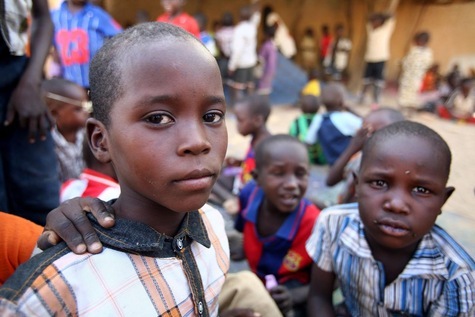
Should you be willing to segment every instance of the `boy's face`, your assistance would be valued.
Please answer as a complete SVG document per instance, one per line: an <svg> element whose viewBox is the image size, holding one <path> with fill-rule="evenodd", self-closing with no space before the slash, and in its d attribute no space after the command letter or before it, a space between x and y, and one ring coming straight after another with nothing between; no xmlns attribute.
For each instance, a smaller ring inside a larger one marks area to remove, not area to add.
<svg viewBox="0 0 475 317"><path fill-rule="evenodd" d="M121 197L126 196L128 200L156 211L186 212L198 209L206 203L212 187L220 171L227 147L227 133L224 119L226 108L219 70L213 57L197 42L165 39L159 42L148 43L138 47L133 47L123 61L122 72L123 94L113 105L110 114L110 125L105 133L107 150L121 185Z"/></svg>
<svg viewBox="0 0 475 317"><path fill-rule="evenodd" d="M361 165L356 188L359 205L359 212L365 228L366 238L373 250L382 248L391 250L400 249L413 250L421 238L431 230L442 207L453 191L453 188L446 188L447 174L446 159L434 154L432 144L421 137L409 137L401 135L381 141L373 146L369 153L365 153L365 158Z"/></svg>
<svg viewBox="0 0 475 317"><path fill-rule="evenodd" d="M306 191L308 183L309 166L307 150L301 145L289 142L283 142L272 148L268 147L267 155L265 155L266 163L255 171L255 176L258 184L263 190L265 194L267 207L271 212L280 213L290 213L298 206Z"/></svg>
<svg viewBox="0 0 475 317"><path fill-rule="evenodd" d="M246 136L254 133L259 126L259 116L253 116L249 108L251 106L246 102L240 102L235 105L235 112L237 124L237 130L241 135Z"/></svg>
<svg viewBox="0 0 475 317"><path fill-rule="evenodd" d="M56 102L61 104L55 109L51 111L55 118L57 126L61 130L79 130L84 128L89 114L85 109L83 105L81 105L88 101L88 97L85 90L80 87L69 88L67 95L63 96L77 102L73 104L71 103L56 101Z"/></svg>

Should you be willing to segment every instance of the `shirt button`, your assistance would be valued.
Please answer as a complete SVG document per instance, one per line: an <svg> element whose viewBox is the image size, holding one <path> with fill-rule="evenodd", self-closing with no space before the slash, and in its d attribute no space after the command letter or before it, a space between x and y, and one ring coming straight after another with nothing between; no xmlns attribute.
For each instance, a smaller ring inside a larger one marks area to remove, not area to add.
<svg viewBox="0 0 475 317"><path fill-rule="evenodd" d="M183 248L183 238L178 238L176 243L179 250L182 250Z"/></svg>
<svg viewBox="0 0 475 317"><path fill-rule="evenodd" d="M202 315L204 310L202 301L201 300L198 304L198 311L200 315Z"/></svg>

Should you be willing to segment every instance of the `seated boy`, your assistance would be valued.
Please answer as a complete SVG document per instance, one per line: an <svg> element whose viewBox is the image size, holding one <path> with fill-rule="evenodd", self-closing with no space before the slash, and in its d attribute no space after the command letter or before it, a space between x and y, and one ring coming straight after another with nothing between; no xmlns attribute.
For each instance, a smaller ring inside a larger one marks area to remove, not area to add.
<svg viewBox="0 0 475 317"><path fill-rule="evenodd" d="M312 272L312 279L308 304L308 312L322 316L336 316L331 301L335 283L338 282L343 294L346 308L350 316L475 316L475 262L460 245L435 223L443 205L455 189L446 185L450 171L451 153L447 144L436 132L421 124L408 121L399 121L377 131L367 140L363 148L360 171L356 177L358 204L334 207L322 213L306 246L307 250L315 262Z"/></svg>
<svg viewBox="0 0 475 317"><path fill-rule="evenodd" d="M223 204L226 210L232 214L234 214L238 211L236 195L243 186L252 179L252 172L255 167L254 148L263 140L271 135L266 124L271 111L270 105L268 101L265 97L257 95L251 95L242 99L236 103L234 111L236 118L238 132L243 136L251 136L250 144L243 161L232 157L227 157L222 175L218 179L213 189L212 193L219 204Z"/></svg>
<svg viewBox="0 0 475 317"><path fill-rule="evenodd" d="M308 293L312 260L305 250L305 243L311 233L313 225L319 214L319 209L303 198L307 189L309 168L308 156L305 145L289 135L273 135L264 140L256 147L256 168L254 172L255 181L250 182L240 193L240 212L236 221L236 229L243 232L243 243L244 253L251 269L264 281L265 275L274 275L279 285L269 290L284 315L293 309L295 316L305 316L306 301Z"/></svg>
<svg viewBox="0 0 475 317"><path fill-rule="evenodd" d="M389 108L380 108L371 112L364 118L362 128L360 128L347 147L334 164L330 168L326 180L326 186L333 186L337 184L341 181L345 181L345 185L338 196L338 201L335 203L346 203L355 201L354 182L353 174L359 170L361 159L361 150L366 140L376 131L390 124L400 121L405 120L405 118L401 112L397 110Z"/></svg>
<svg viewBox="0 0 475 317"><path fill-rule="evenodd" d="M52 132L53 139L55 144L55 151L57 155L59 164L59 178L62 183L71 178L78 178L84 167L83 154L82 147L83 149L84 130L86 121L89 116L88 107L88 97L85 89L76 83L62 79L54 78L43 82L42 87L46 103L55 120L56 125Z"/></svg>
<svg viewBox="0 0 475 317"><path fill-rule="evenodd" d="M89 144L96 158L102 162L112 162L121 187L121 195L111 205L117 216L116 225L109 230L93 224L105 248L101 254L73 254L63 242L36 256L19 268L0 290L0 315L76 315L93 314L98 316L113 315L143 316L176 315L218 316L218 297L229 266L229 252L222 219L218 211L204 205L219 174L226 150L227 136L224 119L226 108L219 69L214 58L194 36L171 24L153 22L140 24L109 40L94 57L91 66L90 79L94 118L88 119L87 126Z"/></svg>
<svg viewBox="0 0 475 317"><path fill-rule="evenodd" d="M332 166L337 159L350 143L352 137L356 134L357 130L361 127L362 119L354 114L345 110L344 101L344 89L342 85L334 83L330 83L322 89L321 100L328 111L323 115L317 114L314 118L310 126L307 134L306 143L312 145L318 143L320 144L327 163Z"/></svg>

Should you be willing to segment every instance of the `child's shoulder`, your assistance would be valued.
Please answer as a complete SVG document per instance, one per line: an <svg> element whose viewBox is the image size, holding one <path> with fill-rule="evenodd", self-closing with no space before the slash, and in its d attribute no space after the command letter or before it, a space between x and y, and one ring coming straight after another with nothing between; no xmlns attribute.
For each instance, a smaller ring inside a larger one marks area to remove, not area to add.
<svg viewBox="0 0 475 317"><path fill-rule="evenodd" d="M435 224L429 234L433 240L438 250L445 260L448 265L455 264L461 268L470 271L475 271L475 261L461 245L446 231L441 227Z"/></svg>

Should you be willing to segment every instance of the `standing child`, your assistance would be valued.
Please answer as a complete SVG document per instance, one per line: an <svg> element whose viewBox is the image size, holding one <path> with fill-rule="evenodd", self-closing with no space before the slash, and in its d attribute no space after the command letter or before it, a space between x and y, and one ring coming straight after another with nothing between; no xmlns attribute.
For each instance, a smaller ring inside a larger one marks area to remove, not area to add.
<svg viewBox="0 0 475 317"><path fill-rule="evenodd" d="M402 64L402 70L401 79L399 85L399 94L398 103L403 108L415 108L419 105L418 94L421 90L424 77L425 74L432 64L433 60L432 50L427 46L430 37L428 32L419 32L414 37L414 46L412 46L409 52L404 58Z"/></svg>
<svg viewBox="0 0 475 317"><path fill-rule="evenodd" d="M300 43L299 51L300 53L301 65L303 69L307 72L313 69L317 66L317 60L316 41L313 29L311 27L307 27L304 32L304 34Z"/></svg>
<svg viewBox="0 0 475 317"><path fill-rule="evenodd" d="M89 116L89 106L88 97L85 89L79 85L73 82L61 79L53 79L43 82L42 87L45 97L46 102L56 122L56 124L52 132L53 139L55 143L55 151L57 155L59 164L59 178L62 183L71 178L77 178L81 173L84 168L83 151L84 130L86 121Z"/></svg>
<svg viewBox="0 0 475 317"><path fill-rule="evenodd" d="M330 44L329 51L325 58L323 62L325 69L325 73L331 76L332 79L337 80L342 80L348 64L350 52L352 47L352 41L348 38L344 37L344 28L342 24L338 24L335 28L335 36L332 40Z"/></svg>
<svg viewBox="0 0 475 317"><path fill-rule="evenodd" d="M302 114L297 117L291 124L289 132L290 135L298 139L302 142L305 142L308 134L308 130L314 118L317 114L320 107L320 101L316 96L312 95L302 95L299 102L301 109ZM320 165L326 164L321 147L318 142L314 144L307 147L309 158L310 163Z"/></svg>
<svg viewBox="0 0 475 317"><path fill-rule="evenodd" d="M186 3L186 0L162 0L161 3L165 13L159 16L156 21L160 22L164 22L172 24L182 28L192 34L199 39L200 37L200 33L199 26L196 20L190 15L183 11L183 9Z"/></svg>
<svg viewBox="0 0 475 317"><path fill-rule="evenodd" d="M266 96L268 98L272 91L272 86L276 71L277 67L278 55L277 48L274 42L274 37L276 29L276 26L266 28L265 40L261 47L259 51L259 61L263 70L260 78L258 79L257 92L260 95Z"/></svg>
<svg viewBox="0 0 475 317"><path fill-rule="evenodd" d="M219 294L229 267L228 247L222 218L216 210L204 205L219 174L226 150L227 134L224 120L226 108L219 70L214 58L198 40L187 32L170 24L153 22L140 24L111 39L100 50L93 59L91 67L91 97L94 107L94 118L88 119L87 128L89 144L96 158L102 162L112 162L121 187L121 196L110 204L117 216L115 227L107 230L94 223L105 249L101 254L74 254L62 243L40 254L19 268L0 290L0 315L36 315L48 316L60 314L130 315L178 315L217 316Z"/></svg>
<svg viewBox="0 0 475 317"><path fill-rule="evenodd" d="M335 316L331 300L335 282L339 283L348 313L353 316L475 316L475 262L458 243L453 240L444 230L435 224L442 207L455 188L446 186L450 171L451 153L447 144L436 132L421 124L408 121L397 122L375 132L364 145L360 169L356 178L357 184L358 205L349 205L333 208L322 213L307 244L307 250L315 262L312 272L312 279L309 299L308 312L322 316Z"/></svg>
<svg viewBox="0 0 475 317"><path fill-rule="evenodd" d="M55 27L53 44L54 44L56 62L61 66L62 77L78 84L85 88L89 88L89 71L90 63L93 57L106 40L121 32L122 28L108 13L101 8L91 3L87 0L65 0L57 10L52 11L51 16Z"/></svg>
<svg viewBox="0 0 475 317"><path fill-rule="evenodd" d="M245 255L252 271L256 273L263 281L267 275L274 275L278 284L269 291L284 315L293 310L296 316L306 316L305 311L306 300L308 293L310 277L311 259L305 250L305 242L310 235L312 227L319 214L319 209L303 198L307 188L309 168L308 155L305 146L296 139L288 135L273 135L264 140L256 147L256 168L254 172L255 181L249 183L242 191L240 195L240 212L236 221L236 228L243 233L244 242L243 246Z"/></svg>

